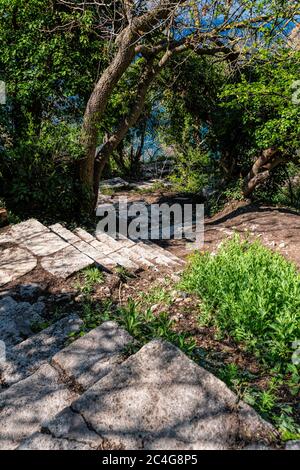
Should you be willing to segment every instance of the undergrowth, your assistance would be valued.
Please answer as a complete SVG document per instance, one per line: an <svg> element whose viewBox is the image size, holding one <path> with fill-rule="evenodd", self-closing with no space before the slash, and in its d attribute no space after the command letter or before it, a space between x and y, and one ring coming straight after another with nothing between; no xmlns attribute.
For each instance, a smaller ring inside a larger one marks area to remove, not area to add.
<svg viewBox="0 0 300 470"><path fill-rule="evenodd" d="M201 309L200 322L206 325L214 325L222 336L229 335L257 357L261 362L273 367L280 367L281 371L286 371L291 362L293 351L293 343L300 338L300 277L294 265L283 258L280 254L274 253L262 246L260 242L241 241L237 235L231 240L225 242L215 256L207 253L198 253L193 256L188 268L182 278L181 287L187 291L196 293L201 300Z"/></svg>

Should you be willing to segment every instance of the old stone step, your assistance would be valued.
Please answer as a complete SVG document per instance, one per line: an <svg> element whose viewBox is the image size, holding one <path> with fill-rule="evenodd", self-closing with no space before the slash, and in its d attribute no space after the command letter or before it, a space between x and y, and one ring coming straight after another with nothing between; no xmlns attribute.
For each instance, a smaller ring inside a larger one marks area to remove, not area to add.
<svg viewBox="0 0 300 470"><path fill-rule="evenodd" d="M41 423L50 419L67 406L79 395L71 390L62 382L59 374L53 367L48 364L44 364L32 375L25 379L13 385L8 389L0 394L0 420L1 424L0 433L0 450L8 450L16 448L23 439L39 429Z"/></svg>
<svg viewBox="0 0 300 470"><path fill-rule="evenodd" d="M70 334L80 330L83 324L82 320L75 314L73 314L61 319L39 333L34 335L7 351L5 362L0 364L0 381L2 386L7 387L24 379L35 372L43 363L47 362L59 351L64 347Z"/></svg>
<svg viewBox="0 0 300 470"><path fill-rule="evenodd" d="M180 265L184 265L185 263L186 262L169 251L152 242L151 240L147 240L143 242L144 245L153 249L155 249L155 251L167 257L176 263Z"/></svg>
<svg viewBox="0 0 300 470"><path fill-rule="evenodd" d="M98 265L106 270L110 271L114 267L118 264L106 255L112 250L106 248L104 244L93 245L97 240L84 230L80 228L75 229L75 232L79 234L77 235L64 227L58 223L49 227L52 231L58 235L73 246L79 251L90 258Z"/></svg>
<svg viewBox="0 0 300 470"><path fill-rule="evenodd" d="M44 425L41 433L31 437L22 443L21 449L38 449L44 433L50 433L54 439L68 441L74 440L74 445L91 445L95 448L133 450L141 449L152 450L166 450L235 449L257 444L271 446L277 442L277 435L273 427L259 416L251 407L240 401L236 395L221 381L209 372L196 364L174 346L166 342L156 340L149 343L138 352L96 383L67 409ZM92 436L88 433L86 441L84 436L87 429L93 431ZM71 423L78 423L77 427Z"/></svg>
<svg viewBox="0 0 300 470"><path fill-rule="evenodd" d="M14 246L5 249L1 251L0 270L0 287L11 282L28 273L32 271L37 265L37 258L33 255L26 249Z"/></svg>
<svg viewBox="0 0 300 470"><path fill-rule="evenodd" d="M129 269L135 270L139 269L140 265L135 262L131 259L124 255L119 251L120 249L119 241L115 240L111 237L104 233L96 234L96 238L94 237L84 230L80 228L76 228L74 232L86 243L88 243L106 257L108 256L108 265L114 264L115 266L119 265Z"/></svg>
<svg viewBox="0 0 300 470"><path fill-rule="evenodd" d="M53 254L53 255L44 257L41 261L41 265L43 268L54 276L62 278L66 278L79 271L85 268L94 264L94 260L84 254L71 245L68 245L67 247Z"/></svg>
<svg viewBox="0 0 300 470"><path fill-rule="evenodd" d="M50 420L77 398L79 393L85 390L96 382L106 374L112 372L117 365L124 360L124 352L132 340L129 334L120 328L113 322L106 322L97 328L79 339L52 357L51 364L43 364L35 373L15 384L0 394L0 449L12 449L17 447L22 440L34 433L40 431L42 423Z"/></svg>
<svg viewBox="0 0 300 470"><path fill-rule="evenodd" d="M51 363L56 369L59 369L67 381L71 382L76 389L82 391L87 389L98 380L112 370L115 365L123 361L123 354L124 350L132 341L132 337L124 330L119 327L115 322L107 321L70 345L59 352L52 358Z"/></svg>
<svg viewBox="0 0 300 470"><path fill-rule="evenodd" d="M34 334L33 328L33 324L42 322L44 320L43 315L45 306L43 302L38 302L32 305L27 302L18 302L8 295L0 298L0 340L4 342L7 351L14 346Z"/></svg>

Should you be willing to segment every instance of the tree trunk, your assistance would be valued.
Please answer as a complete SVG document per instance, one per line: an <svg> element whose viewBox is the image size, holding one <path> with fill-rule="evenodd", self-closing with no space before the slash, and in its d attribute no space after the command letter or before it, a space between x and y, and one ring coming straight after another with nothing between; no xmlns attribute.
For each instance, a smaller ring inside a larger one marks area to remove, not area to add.
<svg viewBox="0 0 300 470"><path fill-rule="evenodd" d="M103 73L96 85L91 95L87 105L84 117L82 132L82 143L85 156L80 165L80 179L83 186L87 188L88 192L93 193L94 171L94 166L97 143L99 124L104 113L110 96L114 88L134 58L135 53L134 42L135 36L129 28L119 37L120 45L116 55L107 69Z"/></svg>
<svg viewBox="0 0 300 470"><path fill-rule="evenodd" d="M279 149L269 148L264 150L257 160L254 163L250 171L246 177L244 181L243 193L244 197L248 197L252 194L256 187L264 182L268 179L270 175L270 171L284 161L284 159L278 150Z"/></svg>
<svg viewBox="0 0 300 470"><path fill-rule="evenodd" d="M153 67L153 61L149 60L146 64L140 80L136 95L136 100L129 114L122 119L116 131L103 145L101 149L98 153L95 161L94 170L93 188L94 192L94 207L97 202L99 184L103 170L110 156L124 138L129 130L137 121L143 111L148 89L160 69L159 66Z"/></svg>
<svg viewBox="0 0 300 470"><path fill-rule="evenodd" d="M95 164L96 151L99 125L102 117L106 109L107 103L115 87L120 79L132 62L135 56L136 43L141 36L152 30L154 26L158 25L159 21L167 18L174 7L166 0L161 0L157 6L151 11L132 19L127 27L117 36L116 40L117 52L109 66L105 70L96 84L88 102L84 115L82 131L82 143L84 154L84 158L80 161L79 176L82 187L86 191L85 196L90 196L90 202L89 207L92 211L92 202L95 198L95 182L103 170L106 162L105 160L108 150L104 150L104 162ZM177 3L182 3L182 0Z"/></svg>

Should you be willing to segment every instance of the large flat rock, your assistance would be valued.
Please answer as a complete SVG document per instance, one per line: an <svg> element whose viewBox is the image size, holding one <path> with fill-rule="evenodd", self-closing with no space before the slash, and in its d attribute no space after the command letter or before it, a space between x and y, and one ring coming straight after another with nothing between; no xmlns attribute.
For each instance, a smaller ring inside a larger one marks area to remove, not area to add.
<svg viewBox="0 0 300 470"><path fill-rule="evenodd" d="M61 319L39 333L34 335L7 351L6 359L5 363L0 364L0 381L3 386L9 386L25 378L35 372L43 363L47 362L59 351L64 348L70 334L79 330L84 322L75 314Z"/></svg>
<svg viewBox="0 0 300 470"><path fill-rule="evenodd" d="M44 364L34 374L18 383L13 385L8 389L0 394L0 449L8 450L16 448L23 439L39 430L42 422L49 420L70 404L77 396L74 392L69 389L61 380L57 371L48 364Z"/></svg>
<svg viewBox="0 0 300 470"><path fill-rule="evenodd" d="M34 219L28 219L28 220L12 226L9 231L9 233L15 241L15 242L19 243L36 235L44 233L49 232L48 228L36 220Z"/></svg>
<svg viewBox="0 0 300 470"><path fill-rule="evenodd" d="M47 256L42 259L41 264L44 269L53 275L62 278L66 278L76 272L89 266L94 264L94 261L90 258L82 253L72 246L67 247L51 256Z"/></svg>
<svg viewBox="0 0 300 470"><path fill-rule="evenodd" d="M222 382L209 372L197 365L170 343L154 341L145 346L111 373L99 381L72 404L72 410L80 414L90 429L94 430L102 439L108 449L121 448L126 450L133 449L171 449L176 450L217 449L228 449L242 447L248 444L262 442L269 443L277 437L272 426L260 418L252 408L238 400L237 396Z"/></svg>
<svg viewBox="0 0 300 470"><path fill-rule="evenodd" d="M97 381L105 375L111 372L117 364L119 364L124 360L123 356L124 350L128 344L132 342L132 337L115 323L108 321L101 325L59 352L53 357L51 363L62 372L62 374L67 380L72 382L73 386L81 391L86 390Z"/></svg>
<svg viewBox="0 0 300 470"><path fill-rule="evenodd" d="M2 286L17 279L33 270L37 266L37 261L36 257L31 254L28 250L18 247L11 247L5 249L1 252L0 267L0 286Z"/></svg>
<svg viewBox="0 0 300 470"><path fill-rule="evenodd" d="M45 306L42 302L38 302L32 305L27 302L17 302L9 296L0 297L0 340L4 341L6 346L7 350L18 343L19 343L34 333L32 327L34 323L40 323L43 319L43 311Z"/></svg>
<svg viewBox="0 0 300 470"><path fill-rule="evenodd" d="M46 232L34 236L28 239L23 241L21 245L31 251L34 255L42 257L43 256L47 256L57 252L58 251L69 246L70 245L66 242L59 236L52 232Z"/></svg>

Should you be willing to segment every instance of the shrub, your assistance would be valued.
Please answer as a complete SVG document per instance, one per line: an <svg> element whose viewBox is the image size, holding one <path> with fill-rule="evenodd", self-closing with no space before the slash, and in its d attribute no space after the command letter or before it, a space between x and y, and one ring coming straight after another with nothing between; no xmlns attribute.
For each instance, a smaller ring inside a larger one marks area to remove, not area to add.
<svg viewBox="0 0 300 470"><path fill-rule="evenodd" d="M292 348L292 342L300 338L300 276L293 264L285 260L282 256L267 249L259 242L242 241L237 236L221 245L215 257L208 253L196 253L192 258L188 268L183 275L181 287L190 292L195 292L201 297L201 322L207 325L214 325L222 335L229 334L235 341L243 343L247 350L253 352L262 361L272 366L279 366L283 371L291 364Z"/></svg>

